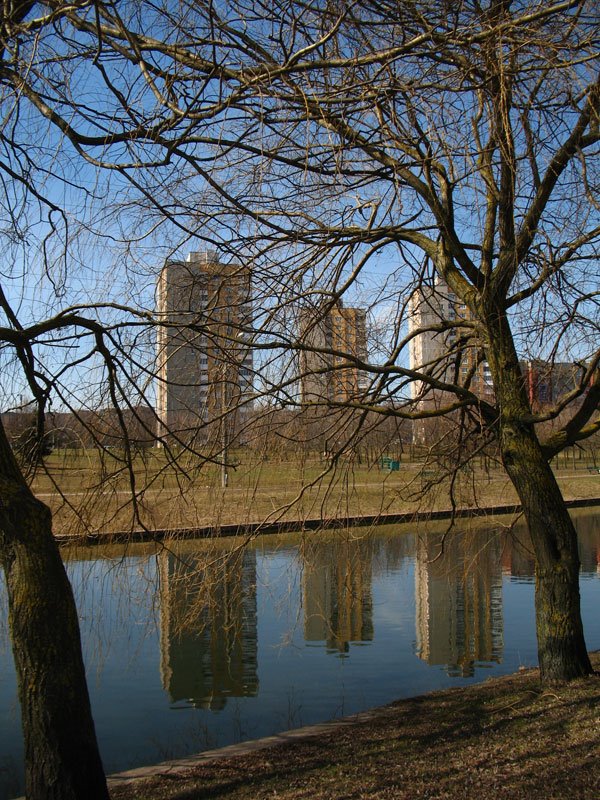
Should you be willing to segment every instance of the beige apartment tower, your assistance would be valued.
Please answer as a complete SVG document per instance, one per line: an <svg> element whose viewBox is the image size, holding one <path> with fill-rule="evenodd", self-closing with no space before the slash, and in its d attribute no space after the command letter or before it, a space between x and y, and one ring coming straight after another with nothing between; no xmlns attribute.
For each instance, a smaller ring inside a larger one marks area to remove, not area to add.
<svg viewBox="0 0 600 800"><path fill-rule="evenodd" d="M348 365L348 357L364 360L366 356L367 345L366 328L366 313L363 309L345 306L339 299L331 308L325 311L314 309L303 309L300 318L303 343L311 349L301 353L300 361L301 379L301 399L303 403L333 402L342 403L359 397L366 389L366 374L354 364Z"/></svg>
<svg viewBox="0 0 600 800"><path fill-rule="evenodd" d="M252 351L247 343L252 321L251 272L246 266L220 263L216 252L191 252L184 261L168 261L160 273L157 288L157 315L160 322L157 339L157 414L159 421L159 436L171 434L181 437L192 435L207 422L228 414L251 396L253 363Z"/></svg>
<svg viewBox="0 0 600 800"><path fill-rule="evenodd" d="M477 347L463 344L458 355L458 339L461 334L460 323L471 321L471 311L456 296L443 281L437 279L433 287L424 285L414 292L409 301L409 333L413 335L409 343L409 369L426 373L438 380L462 384L469 383L470 389L482 399L492 401L494 397L493 387L489 365L485 360L480 360ZM413 399L432 405L441 404L449 400L438 391L432 391L423 381L412 381L411 392ZM438 330L447 323L451 326L446 330Z"/></svg>

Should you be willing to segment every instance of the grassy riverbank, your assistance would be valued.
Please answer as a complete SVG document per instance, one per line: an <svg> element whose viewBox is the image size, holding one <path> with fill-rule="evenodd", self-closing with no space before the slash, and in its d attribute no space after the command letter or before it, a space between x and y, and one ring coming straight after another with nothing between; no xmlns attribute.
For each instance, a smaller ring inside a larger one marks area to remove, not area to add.
<svg viewBox="0 0 600 800"><path fill-rule="evenodd" d="M541 800L596 800L600 795L600 675L551 689L540 689L537 670L529 670L466 688L446 690L399 702L360 716L354 721L341 723L328 732L305 737L295 742L216 759L181 773L165 771L154 777L112 787L113 800L251 800L276 797L280 800L330 800L341 798L356 800L416 800L486 800L490 798ZM600 670L600 652L592 655L595 670Z"/></svg>
<svg viewBox="0 0 600 800"><path fill-rule="evenodd" d="M222 489L219 467L182 462L178 473L165 463L160 451L152 451L134 462L134 472L130 474L119 460L108 455L101 462L95 452L54 453L47 460L47 472L38 474L33 481L33 490L53 511L55 533L68 535L91 531L120 531L145 526L151 529L215 526L234 523L248 524L261 521L292 520L415 512L447 509L451 506L450 483L456 507L492 506L516 503L518 499L504 471L499 468L486 469L478 462L456 476L426 468L422 462L401 460L398 471L390 472L378 466L341 461L335 470L317 458L255 462L244 452L237 457L238 468L231 470L228 488ZM557 480L566 499L583 499L600 496L600 475L591 463L578 461L555 465ZM130 482L134 478L136 505L132 503Z"/></svg>

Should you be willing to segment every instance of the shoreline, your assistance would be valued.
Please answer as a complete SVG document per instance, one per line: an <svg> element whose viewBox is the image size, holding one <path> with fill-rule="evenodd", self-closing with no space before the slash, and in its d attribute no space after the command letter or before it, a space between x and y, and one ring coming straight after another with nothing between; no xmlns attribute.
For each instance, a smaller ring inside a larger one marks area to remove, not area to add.
<svg viewBox="0 0 600 800"><path fill-rule="evenodd" d="M191 800L218 796L222 800L242 800L276 796L282 800L311 797L326 798L436 798L454 800L527 797L536 800L561 800L565 797L596 800L600 789L600 650L590 654L596 674L562 686L540 689L538 668L524 669L467 686L445 689L397 701L352 716L153 765L114 774L107 779L111 795L116 800Z"/></svg>
<svg viewBox="0 0 600 800"><path fill-rule="evenodd" d="M268 535L303 531L328 530L351 527L371 527L379 525L418 523L432 521L447 520L452 518L467 519L490 516L499 516L520 513L521 504L505 504L507 505L484 506L473 508L434 510L423 512L410 512L358 515L326 519L312 518L301 520L286 520L274 522L231 523L193 528L143 530L89 533L78 535L55 534L54 538L60 546L144 543L158 542L168 539L186 540L191 539ZM600 507L600 497L564 500L568 509Z"/></svg>

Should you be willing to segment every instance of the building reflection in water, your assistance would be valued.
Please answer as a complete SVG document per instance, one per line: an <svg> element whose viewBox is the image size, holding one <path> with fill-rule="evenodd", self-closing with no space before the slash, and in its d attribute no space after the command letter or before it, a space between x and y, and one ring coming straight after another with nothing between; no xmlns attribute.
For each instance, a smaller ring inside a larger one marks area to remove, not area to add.
<svg viewBox="0 0 600 800"><path fill-rule="evenodd" d="M596 573L600 573L600 538L598 534L598 519L596 515L589 514L578 518L576 526L578 535L579 555L581 563L581 573L592 575Z"/></svg>
<svg viewBox="0 0 600 800"><path fill-rule="evenodd" d="M302 550L302 582L305 641L311 643L323 643L330 652L347 653L351 644L370 642L373 638L372 567L372 541L367 538L353 539L341 533L337 538L305 543Z"/></svg>
<svg viewBox="0 0 600 800"><path fill-rule="evenodd" d="M508 534L502 552L502 569L504 574L515 580L532 581L535 574L535 565L533 549L528 530L525 525L521 524ZM578 548L582 575L593 575L600 572L600 539L598 533L598 519L594 513L574 517L578 540Z"/></svg>
<svg viewBox="0 0 600 800"><path fill-rule="evenodd" d="M224 708L228 697L255 696L258 692L257 657L256 558L254 549L247 548L242 551L230 553L222 552L179 556L165 551L160 556L161 627L160 636L160 664L162 684L173 703L185 701L199 707L217 710Z"/></svg>
<svg viewBox="0 0 600 800"><path fill-rule="evenodd" d="M395 531L373 536L355 532L331 533L299 543L299 562L302 573L302 608L304 641L336 654L348 654L352 646L369 643L374 639L372 582L381 574L414 568L415 588L416 655L428 664L441 666L452 676L472 676L477 665L502 661L503 645L502 575L527 583L533 580L533 556L525 527L519 526L504 534L498 529L416 535ZM161 599L161 679L173 703L182 701L213 710L223 709L228 697L255 696L258 692L257 645L256 549L249 547L234 553L217 549L177 555L164 551L160 557ZM583 572L596 572L600 558L600 547L595 516L578 521L579 546Z"/></svg>
<svg viewBox="0 0 600 800"><path fill-rule="evenodd" d="M416 617L416 654L430 665L443 665L450 675L472 676L476 665L481 662L501 662L503 647L502 577L500 561L502 542L497 532L464 532L453 531L445 537L441 534L426 534L419 537L417 542L415 571Z"/></svg>

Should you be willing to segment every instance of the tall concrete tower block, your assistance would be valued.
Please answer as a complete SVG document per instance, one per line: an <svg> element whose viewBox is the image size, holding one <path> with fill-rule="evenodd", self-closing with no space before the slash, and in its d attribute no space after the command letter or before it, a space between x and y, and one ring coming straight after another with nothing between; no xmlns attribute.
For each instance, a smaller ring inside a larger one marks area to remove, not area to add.
<svg viewBox="0 0 600 800"><path fill-rule="evenodd" d="M157 315L160 322L157 338L157 415L159 419L159 436L170 432L182 437L187 431L191 434L204 424L231 411L242 403L248 403L252 392L253 354L248 342L252 323L251 270L243 265L219 262L216 252L191 252L184 261L168 261L162 269L157 283Z"/></svg>
<svg viewBox="0 0 600 800"><path fill-rule="evenodd" d="M328 402L346 402L359 396L366 389L366 378L364 372L351 362L352 358L366 359L367 354L366 313L364 309L344 306L340 300L328 310L310 309L303 309L300 318L301 335L304 342L310 349L301 353L300 364L301 376L301 398L303 403Z"/></svg>
<svg viewBox="0 0 600 800"><path fill-rule="evenodd" d="M420 286L409 299L409 332L412 336L409 345L409 366L411 370L420 371L440 381L463 384L469 381L470 389L483 399L492 401L494 396L490 371L487 362L481 359L476 344L465 340L459 347L458 340L470 330L467 326L461 329L461 322L468 323L473 317L467 306L458 299L445 282L438 279L433 286ZM423 381L412 381L411 392L413 399L434 405L448 400L437 391L432 391Z"/></svg>

